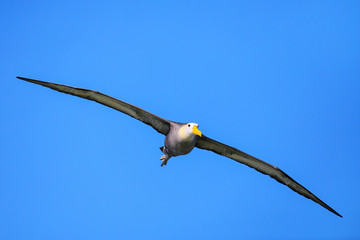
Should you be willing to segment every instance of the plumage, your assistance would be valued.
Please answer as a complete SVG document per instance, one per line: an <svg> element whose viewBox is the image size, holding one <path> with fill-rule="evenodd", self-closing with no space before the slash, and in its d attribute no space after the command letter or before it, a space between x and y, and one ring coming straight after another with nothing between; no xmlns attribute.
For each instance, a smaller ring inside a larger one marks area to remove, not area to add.
<svg viewBox="0 0 360 240"><path fill-rule="evenodd" d="M284 185L286 185L294 191L302 195L307 198L312 200L337 215L341 217L342 216L304 187L298 183L279 168L254 157L239 150L230 146L221 143L214 140L203 135L197 142L196 147L207 150L212 151L216 153L224 156L246 165L264 174L268 175Z"/></svg>
<svg viewBox="0 0 360 240"><path fill-rule="evenodd" d="M53 89L65 93L91 100L115 109L126 114L151 126L157 131L165 136L165 145L159 149L165 154L160 159L162 162L161 166L165 165L170 158L180 155L188 154L195 147L202 149L211 151L229 158L246 165L264 174L268 175L303 196L312 200L338 216L342 216L297 182L277 167L267 163L230 146L221 143L205 136L198 129L198 124L194 123L179 123L167 120L157 116L138 107L114 98L96 91L47 82L21 77L17 78Z"/></svg>
<svg viewBox="0 0 360 240"><path fill-rule="evenodd" d="M59 84L47 82L26 78L20 77L16 78L23 80L44 86L52 89L57 91L69 94L86 99L94 101L112 108L124 113L153 127L155 130L166 136L170 129L170 121L164 119L138 107L127 103L96 91L87 89L77 88Z"/></svg>

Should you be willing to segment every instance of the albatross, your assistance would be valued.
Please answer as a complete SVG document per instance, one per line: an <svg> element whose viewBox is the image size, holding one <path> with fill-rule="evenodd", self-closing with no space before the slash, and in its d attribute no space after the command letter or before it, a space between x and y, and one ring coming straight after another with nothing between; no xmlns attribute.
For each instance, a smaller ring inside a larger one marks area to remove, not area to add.
<svg viewBox="0 0 360 240"><path fill-rule="evenodd" d="M190 153L194 147L210 151L229 158L238 162L246 165L262 173L267 175L288 187L299 194L315 202L340 217L343 217L337 212L300 184L293 179L279 168L250 155L233 147L221 143L202 134L197 123L181 123L167 120L151 113L138 107L96 91L87 89L79 88L43 81L21 77L16 78L43 86L54 90L86 99L97 102L126 114L150 126L165 136L164 146L159 147L163 154L160 159L162 161L161 166L165 166L170 158Z"/></svg>

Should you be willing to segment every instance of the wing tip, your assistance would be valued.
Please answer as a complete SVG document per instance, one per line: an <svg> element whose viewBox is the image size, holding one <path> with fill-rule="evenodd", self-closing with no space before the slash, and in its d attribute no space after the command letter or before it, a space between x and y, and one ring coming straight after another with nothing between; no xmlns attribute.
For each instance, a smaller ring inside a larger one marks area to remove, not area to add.
<svg viewBox="0 0 360 240"><path fill-rule="evenodd" d="M343 218L343 216L338 213L334 210L332 208L333 212L332 210L331 212L340 217Z"/></svg>
<svg viewBox="0 0 360 240"><path fill-rule="evenodd" d="M15 77L18 78L18 79L30 82L35 82L39 80L36 80L23 77L17 76Z"/></svg>

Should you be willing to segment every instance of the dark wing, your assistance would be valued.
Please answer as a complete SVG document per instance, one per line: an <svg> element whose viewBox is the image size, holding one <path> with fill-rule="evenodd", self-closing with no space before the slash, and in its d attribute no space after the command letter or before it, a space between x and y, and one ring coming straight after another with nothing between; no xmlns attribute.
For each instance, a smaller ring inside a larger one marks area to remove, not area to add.
<svg viewBox="0 0 360 240"><path fill-rule="evenodd" d="M197 142L196 147L202 149L209 150L232 159L238 162L246 165L264 174L268 175L284 185L286 185L294 191L314 201L338 216L343 217L304 187L298 183L293 179L281 170L275 166L269 164L263 161L234 148L216 141L203 135Z"/></svg>
<svg viewBox="0 0 360 240"><path fill-rule="evenodd" d="M44 86L58 91L94 101L124 113L153 127L157 131L162 134L166 135L169 131L170 127L170 121L157 116L140 108L122 101L101 93L96 91L68 86L54 83L47 82L26 78L20 77L16 78Z"/></svg>

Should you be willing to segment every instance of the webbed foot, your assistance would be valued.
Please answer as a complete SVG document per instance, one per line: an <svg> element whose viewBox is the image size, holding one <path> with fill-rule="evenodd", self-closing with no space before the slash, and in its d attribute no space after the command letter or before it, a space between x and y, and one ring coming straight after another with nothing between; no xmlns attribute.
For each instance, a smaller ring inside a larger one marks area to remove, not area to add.
<svg viewBox="0 0 360 240"><path fill-rule="evenodd" d="M160 159L162 161L161 166L161 167L167 164L167 162L170 158L170 156L166 155L162 155Z"/></svg>

